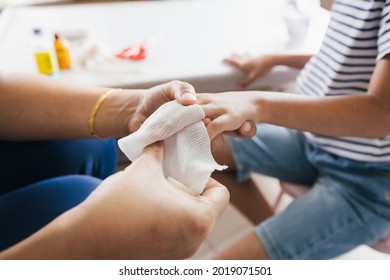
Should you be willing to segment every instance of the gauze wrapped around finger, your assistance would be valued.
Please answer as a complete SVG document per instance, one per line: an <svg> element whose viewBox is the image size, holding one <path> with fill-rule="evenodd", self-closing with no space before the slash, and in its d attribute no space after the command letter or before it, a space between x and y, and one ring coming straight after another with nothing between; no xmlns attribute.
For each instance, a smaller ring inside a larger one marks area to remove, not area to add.
<svg viewBox="0 0 390 280"><path fill-rule="evenodd" d="M152 114L142 125L139 130L119 140L118 144L120 148L128 158L132 161L139 157L145 147L157 141L165 140L165 153L163 163L163 170L166 177L170 177L187 186L197 194L201 194L211 174L215 170L222 170L228 167L217 164L211 153L210 140L208 136L207 131L202 121L205 115L201 107L197 105L184 106L179 104L174 100L163 105Z"/></svg>

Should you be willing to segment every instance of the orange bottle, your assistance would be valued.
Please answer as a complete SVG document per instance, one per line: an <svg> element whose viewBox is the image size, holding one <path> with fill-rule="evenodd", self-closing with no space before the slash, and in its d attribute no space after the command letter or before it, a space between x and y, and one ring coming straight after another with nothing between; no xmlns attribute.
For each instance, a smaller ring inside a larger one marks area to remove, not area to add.
<svg viewBox="0 0 390 280"><path fill-rule="evenodd" d="M60 69L69 69L71 64L69 49L67 41L62 39L58 34L55 34L54 47L55 47L58 64Z"/></svg>

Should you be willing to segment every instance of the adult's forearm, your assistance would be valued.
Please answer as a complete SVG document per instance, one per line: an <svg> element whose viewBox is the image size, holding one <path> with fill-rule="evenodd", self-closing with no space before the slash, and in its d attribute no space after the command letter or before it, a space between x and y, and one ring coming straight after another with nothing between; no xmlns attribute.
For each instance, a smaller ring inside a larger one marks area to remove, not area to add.
<svg viewBox="0 0 390 280"><path fill-rule="evenodd" d="M96 248L94 242L94 236L92 235L84 213L77 207L67 212L56 219L45 227L26 239L0 253L0 259L92 259L96 254Z"/></svg>
<svg viewBox="0 0 390 280"><path fill-rule="evenodd" d="M89 87L70 84L55 80L39 75L30 75L26 74L14 75L2 74L0 78L0 140L31 140L77 138L87 138L92 137L88 127L88 118L92 108L100 96L106 92L108 88ZM131 115L138 103L140 91L125 91L108 97L104 102L96 115L95 124L97 132L104 136L118 136L125 135L124 113Z"/></svg>

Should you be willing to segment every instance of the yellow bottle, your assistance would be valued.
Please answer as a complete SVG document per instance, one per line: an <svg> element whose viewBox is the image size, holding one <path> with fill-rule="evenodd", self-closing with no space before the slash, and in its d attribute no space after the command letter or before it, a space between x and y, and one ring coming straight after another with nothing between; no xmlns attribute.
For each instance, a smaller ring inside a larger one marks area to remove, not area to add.
<svg viewBox="0 0 390 280"><path fill-rule="evenodd" d="M67 41L62 39L58 34L55 34L55 36L54 45L58 62L59 68L62 69L69 69L71 64L69 50Z"/></svg>
<svg viewBox="0 0 390 280"><path fill-rule="evenodd" d="M32 31L34 31L34 54L36 63L39 73L49 75L55 75L58 71L58 67L57 60L54 48L50 40L46 39L42 32L42 29L37 28Z"/></svg>

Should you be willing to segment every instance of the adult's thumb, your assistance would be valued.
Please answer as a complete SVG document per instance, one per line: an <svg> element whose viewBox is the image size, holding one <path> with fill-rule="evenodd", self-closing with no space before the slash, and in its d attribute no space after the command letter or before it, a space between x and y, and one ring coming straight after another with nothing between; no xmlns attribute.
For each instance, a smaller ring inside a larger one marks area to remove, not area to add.
<svg viewBox="0 0 390 280"><path fill-rule="evenodd" d="M164 155L164 141L158 141L144 148L143 152L141 153L140 158L142 157L144 161L145 160L153 162L157 162L160 165L162 165L162 163Z"/></svg>

